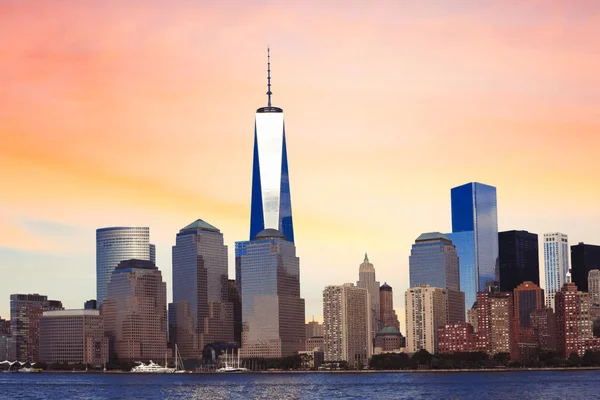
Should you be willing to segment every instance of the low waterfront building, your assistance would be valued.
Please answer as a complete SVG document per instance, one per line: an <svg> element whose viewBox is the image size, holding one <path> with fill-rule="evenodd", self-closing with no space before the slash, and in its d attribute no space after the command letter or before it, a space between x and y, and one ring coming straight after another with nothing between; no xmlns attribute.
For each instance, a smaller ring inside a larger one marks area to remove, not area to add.
<svg viewBox="0 0 600 400"><path fill-rule="evenodd" d="M99 367L108 361L108 340L104 335L104 325L99 310L72 310L46 311L40 319L40 361L49 364L67 363L72 364L84 364Z"/></svg>
<svg viewBox="0 0 600 400"><path fill-rule="evenodd" d="M477 351L477 335L474 331L473 327L470 323L464 322L448 324L438 329L439 352L442 353L469 352Z"/></svg>
<svg viewBox="0 0 600 400"><path fill-rule="evenodd" d="M406 345L406 340L399 330L394 327L386 327L379 330L375 337L374 348L374 354L393 353L398 353L403 352Z"/></svg>

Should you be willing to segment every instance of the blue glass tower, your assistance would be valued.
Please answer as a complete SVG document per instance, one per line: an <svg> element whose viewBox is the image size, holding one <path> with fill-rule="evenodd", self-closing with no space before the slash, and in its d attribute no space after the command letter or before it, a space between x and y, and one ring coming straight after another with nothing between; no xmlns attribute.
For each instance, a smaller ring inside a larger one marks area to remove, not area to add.
<svg viewBox="0 0 600 400"><path fill-rule="evenodd" d="M467 309L471 307L476 299L477 291L484 291L490 286L499 284L498 257L498 235L496 187L473 182L451 189L452 227L452 233L448 235L457 249L460 266L460 288L465 293Z"/></svg>
<svg viewBox="0 0 600 400"><path fill-rule="evenodd" d="M250 240L254 239L257 234L265 229L273 229L278 230L284 234L286 240L294 242L291 202L283 109L271 106L270 57L268 53L268 106L259 108L255 116L253 167L250 227Z"/></svg>

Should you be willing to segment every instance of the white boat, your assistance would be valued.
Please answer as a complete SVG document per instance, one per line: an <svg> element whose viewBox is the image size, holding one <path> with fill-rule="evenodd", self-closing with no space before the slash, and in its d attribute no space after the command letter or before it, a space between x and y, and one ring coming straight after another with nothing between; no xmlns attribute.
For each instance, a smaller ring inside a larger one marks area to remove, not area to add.
<svg viewBox="0 0 600 400"><path fill-rule="evenodd" d="M131 372L138 373L174 373L176 368L168 368L166 362L164 367L159 364L157 364L150 360L149 364L145 364L142 362L137 362L140 364L132 368Z"/></svg>
<svg viewBox="0 0 600 400"><path fill-rule="evenodd" d="M232 349L231 360L231 366L229 363L229 359L227 351L225 353L225 366L220 368L216 370L216 372L223 373L230 373L243 372L248 371L248 369L243 367L240 367L240 354L238 349L237 359L237 363L236 361L233 357L233 351Z"/></svg>
<svg viewBox="0 0 600 400"><path fill-rule="evenodd" d="M181 358L181 356L178 349L177 344L175 346L175 369L174 373L186 373L185 369L183 367L183 362Z"/></svg>

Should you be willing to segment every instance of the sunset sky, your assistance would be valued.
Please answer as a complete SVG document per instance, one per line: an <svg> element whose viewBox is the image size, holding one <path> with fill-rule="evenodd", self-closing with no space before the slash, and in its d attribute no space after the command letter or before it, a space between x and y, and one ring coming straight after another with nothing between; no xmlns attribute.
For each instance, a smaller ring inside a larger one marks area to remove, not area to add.
<svg viewBox="0 0 600 400"><path fill-rule="evenodd" d="M301 266L301 288L308 319L321 319L323 286L356 281L365 251L375 266L378 280L394 287L396 309L402 314L408 279L408 257L413 240L425 231L450 232L450 188L474 180L497 187L499 230L523 229L540 234L553 231L568 233L570 242L600 243L600 3L593 1L430 1L348 2L52 1L4 1L0 3L0 317L8 318L10 293L40 293L62 301L66 308L81 308L85 300L95 297L95 229L108 226L150 226L151 241L157 246L157 262L171 295L171 248L178 230L199 217L221 229L229 248L230 278L234 276L234 241L248 240L254 115L256 108L266 105L266 48L271 46L273 105L284 108L296 244Z"/></svg>

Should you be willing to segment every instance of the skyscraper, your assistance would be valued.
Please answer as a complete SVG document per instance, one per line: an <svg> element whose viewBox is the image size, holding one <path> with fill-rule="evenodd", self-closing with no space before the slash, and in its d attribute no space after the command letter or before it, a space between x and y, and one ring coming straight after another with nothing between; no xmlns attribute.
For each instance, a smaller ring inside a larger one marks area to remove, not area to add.
<svg viewBox="0 0 600 400"><path fill-rule="evenodd" d="M588 291L591 298L592 304L596 305L600 304L600 269L594 269L589 271L588 276Z"/></svg>
<svg viewBox="0 0 600 400"><path fill-rule="evenodd" d="M263 229L272 229L279 230L289 242L294 242L294 238L287 157L284 117L282 109L271 105L270 55L268 55L268 103L266 107L262 107L257 110L255 116L253 169L250 229L250 241Z"/></svg>
<svg viewBox="0 0 600 400"><path fill-rule="evenodd" d="M555 296L556 326L556 343L557 349L563 357L569 357L571 353L576 352L582 357L585 351L585 341L593 338L591 311L591 301L589 293L579 291L574 283L566 283Z"/></svg>
<svg viewBox="0 0 600 400"><path fill-rule="evenodd" d="M107 294L107 288L112 273L119 263L124 260L133 259L149 260L155 264L155 246L149 243L149 227L108 227L96 230L96 267L97 303L99 308Z"/></svg>
<svg viewBox="0 0 600 400"><path fill-rule="evenodd" d="M436 353L438 350L438 329L444 326L447 322L447 313L446 290L441 288L434 288L427 284L424 284L408 289L405 294L406 324L406 340L407 352L412 353L424 349L431 353Z"/></svg>
<svg viewBox="0 0 600 400"><path fill-rule="evenodd" d="M48 300L47 296L36 294L11 294L10 299L11 333L15 341L16 351L16 360L23 361L35 362L39 361L39 347L40 319L44 311L61 310L63 309L61 302L56 300Z"/></svg>
<svg viewBox="0 0 600 400"><path fill-rule="evenodd" d="M555 294L560 291L563 286L566 282L566 277L569 270L569 251L568 238L566 234L558 233L546 233L544 236L544 259L545 281L545 286L546 306L552 308L556 311L554 307L554 302Z"/></svg>
<svg viewBox="0 0 600 400"><path fill-rule="evenodd" d="M175 314L169 318L170 341L177 345L183 359L200 359L204 346L213 342L234 342L234 314L233 305L229 300L228 266L227 247L224 243L223 236L219 229L202 220L198 219L180 230L176 238L176 244L173 248L173 304L169 307ZM188 309L193 326L193 333L189 329L189 322L186 312L182 312L181 307ZM187 303L185 307L181 303Z"/></svg>
<svg viewBox="0 0 600 400"><path fill-rule="evenodd" d="M389 327L395 327L399 332L400 327L398 318L393 306L393 290L391 286L385 283L380 287L380 323L382 328Z"/></svg>
<svg viewBox="0 0 600 400"><path fill-rule="evenodd" d="M257 234L254 240L236 243L236 266L241 274L242 322L242 357L248 358L253 357L275 358L289 356L303 348L305 336L305 302L300 296L299 263L294 244L286 239L282 232L272 229L265 229Z"/></svg>
<svg viewBox="0 0 600 400"><path fill-rule="evenodd" d="M370 302L370 296L367 289L356 287L350 283L338 286L327 286L323 292L323 301L325 361L346 361L351 367L358 367L362 365L367 365L372 353L373 343L371 323L372 319L369 316L371 307Z"/></svg>
<svg viewBox="0 0 600 400"><path fill-rule="evenodd" d="M452 233L447 235L456 247L460 261L460 288L465 294L467 308L471 307L476 299L477 291L484 291L489 287L497 284L499 279L498 266L498 234L496 189L495 187L473 182L451 189L452 227Z"/></svg>
<svg viewBox="0 0 600 400"><path fill-rule="evenodd" d="M167 349L167 328L166 285L163 281L161 273L152 261L131 259L123 261L113 271L108 287L108 293L103 305L102 312L105 333L109 340L112 356L120 360L136 361L161 360L165 356Z"/></svg>
<svg viewBox="0 0 600 400"><path fill-rule="evenodd" d="M531 328L530 316L533 311L544 307L544 299L543 290L533 282L527 281L521 284L514 289L514 315L520 328Z"/></svg>
<svg viewBox="0 0 600 400"><path fill-rule="evenodd" d="M513 291L514 305L514 317L513 332L514 344L513 349L514 351L513 358L524 359L531 358L538 347L539 343L536 337L535 327L532 323L532 316L535 312L544 308L544 297L543 290L537 285L530 281L526 281L517 286Z"/></svg>
<svg viewBox="0 0 600 400"><path fill-rule="evenodd" d="M499 292L487 291L477 293L476 311L478 340L477 347L480 351L484 351L491 355L498 353L511 353L513 350L513 319L514 315L513 294L510 292Z"/></svg>
<svg viewBox="0 0 600 400"><path fill-rule="evenodd" d="M359 279L357 282L356 286L362 288L367 289L370 297L370 306L371 304L370 314L372 319L371 326L371 338L374 338L379 328L379 324L380 306L379 302L380 298L379 287L380 287L379 283L376 279L375 269L372 263L370 263L367 255L365 252L365 257L363 263L360 264L359 271Z"/></svg>
<svg viewBox="0 0 600 400"><path fill-rule="evenodd" d="M428 284L432 287L446 289L445 293L448 304L448 323L465 322L465 294L460 291L459 262L456 248L447 236L438 232L422 233L413 244L409 258L410 287L415 287L424 284Z"/></svg>
<svg viewBox="0 0 600 400"><path fill-rule="evenodd" d="M519 231L513 230L511 231L499 232L498 236L499 240L499 259L500 291L513 291L517 286L526 281L532 282L536 285L539 285L539 265L538 242L538 235L524 231Z"/></svg>
<svg viewBox="0 0 600 400"><path fill-rule="evenodd" d="M571 268L572 282L576 284L577 288L582 291L588 291L588 275L591 270L596 270L600 269L600 246L581 243L571 246Z"/></svg>

